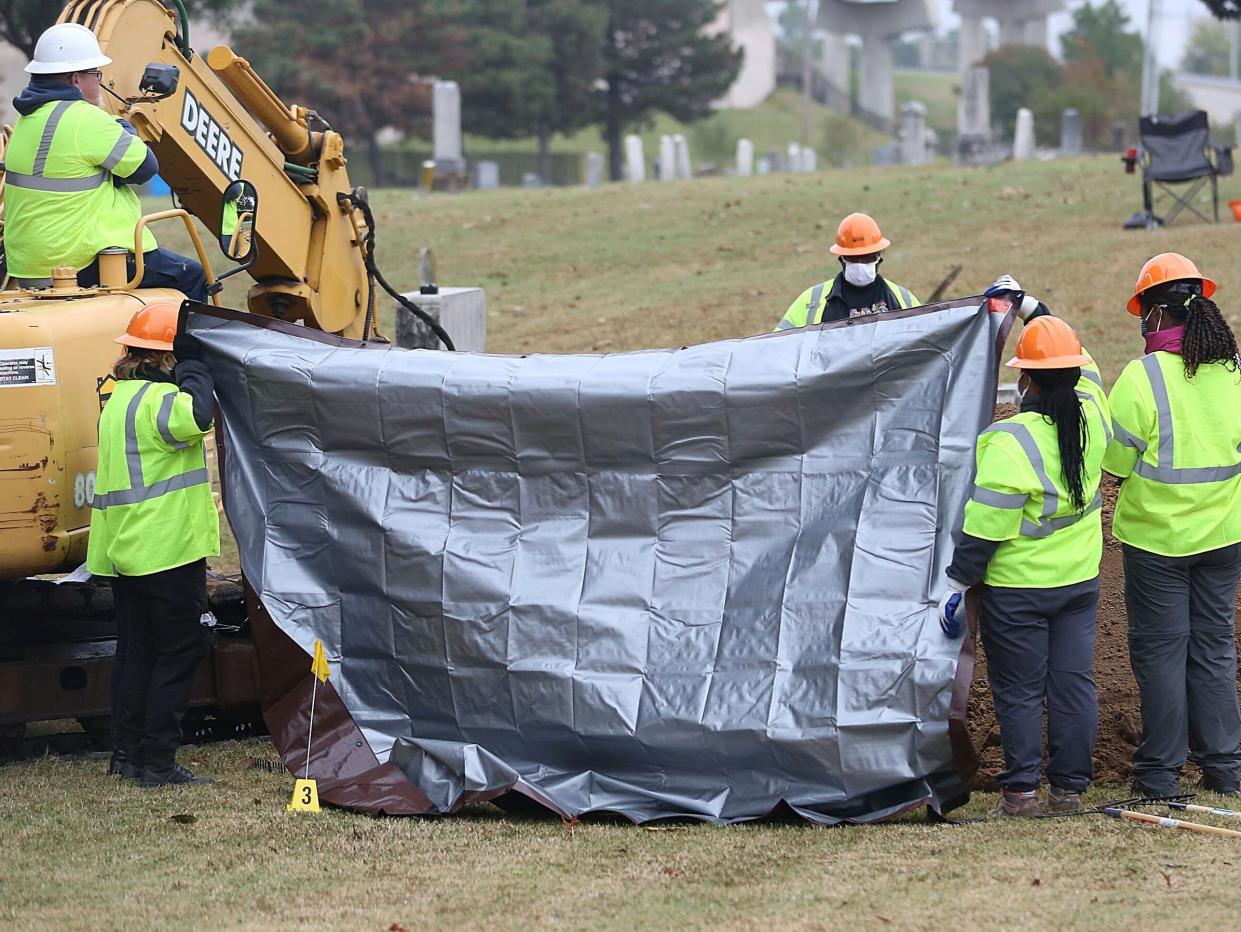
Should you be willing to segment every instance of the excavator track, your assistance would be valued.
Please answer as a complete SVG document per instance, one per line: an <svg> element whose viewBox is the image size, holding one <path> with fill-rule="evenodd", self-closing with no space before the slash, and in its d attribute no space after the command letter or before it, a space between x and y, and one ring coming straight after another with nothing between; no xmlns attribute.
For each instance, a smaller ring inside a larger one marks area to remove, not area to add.
<svg viewBox="0 0 1241 932"><path fill-rule="evenodd" d="M0 761L27 759L48 753L80 754L109 747L111 684L116 645L110 586L105 582L65 583L36 579L0 584ZM211 574L208 585L211 612L216 620L211 653L199 672L184 725L186 741L203 742L265 733L258 702L258 671L252 643L248 638L242 586L238 580Z"/></svg>

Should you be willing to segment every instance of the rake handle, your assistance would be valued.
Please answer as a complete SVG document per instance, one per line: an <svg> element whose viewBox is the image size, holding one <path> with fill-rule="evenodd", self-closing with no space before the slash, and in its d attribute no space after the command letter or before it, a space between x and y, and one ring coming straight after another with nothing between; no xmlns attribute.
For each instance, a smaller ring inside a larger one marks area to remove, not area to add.
<svg viewBox="0 0 1241 932"><path fill-rule="evenodd" d="M1237 819L1241 817L1241 812L1233 810L1216 808L1186 803L1168 803L1169 807L1175 809L1206 813L1220 817Z"/></svg>
<svg viewBox="0 0 1241 932"><path fill-rule="evenodd" d="M1241 832L1198 823L1163 817L1128 810L1114 809L1104 809L1104 813L1115 818L1205 834L1210 834L1228 837L1241 838Z"/></svg>

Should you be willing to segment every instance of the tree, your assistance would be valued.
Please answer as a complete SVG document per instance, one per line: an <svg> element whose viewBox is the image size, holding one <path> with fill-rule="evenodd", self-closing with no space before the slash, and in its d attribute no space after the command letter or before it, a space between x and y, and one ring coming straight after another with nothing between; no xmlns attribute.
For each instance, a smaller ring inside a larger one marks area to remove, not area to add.
<svg viewBox="0 0 1241 932"><path fill-rule="evenodd" d="M251 63L266 83L283 99L317 109L349 143L360 140L366 145L374 184L384 183L385 175L376 134L387 125L409 130L425 124L430 108L430 87L415 69L423 48L435 48L439 54L453 54L453 37L439 34L427 12L425 0L300 0L296 5L285 0L252 0L253 19L233 32L233 45Z"/></svg>
<svg viewBox="0 0 1241 932"><path fill-rule="evenodd" d="M1119 73L1140 70L1145 46L1139 33L1128 31L1129 17L1115 0L1106 0L1097 6L1087 4L1079 7L1073 12L1073 27L1061 37L1062 54L1065 62L1075 62L1096 57L1102 63L1104 72L1110 79Z"/></svg>
<svg viewBox="0 0 1241 932"><path fill-rule="evenodd" d="M714 22L720 6L714 0L605 0L608 16L604 54L603 86L595 93L602 111L612 180L621 179L621 137L626 128L645 121L655 112L664 112L686 123L709 114L712 102L724 95L740 70L742 52L732 47L728 35L708 35L705 30Z"/></svg>
<svg viewBox="0 0 1241 932"><path fill-rule="evenodd" d="M1018 109L1025 107L1033 111L1035 118L1035 129L1041 143L1053 142L1058 116L1049 98L1059 90L1064 81L1064 74L1061 66L1045 49L1023 45L1006 45L990 52L981 63L990 70L990 89L993 118L999 132L1005 136L1012 135Z"/></svg>
<svg viewBox="0 0 1241 932"><path fill-rule="evenodd" d="M533 135L539 139L539 171L544 178L550 177L550 138L554 132L570 132L592 121L595 116L592 89L602 70L602 46L607 13L597 0L450 0L437 8L441 34L454 37L456 53L433 59L432 64L439 75L457 80L462 87L464 128L492 138L520 138Z"/></svg>
<svg viewBox="0 0 1241 932"><path fill-rule="evenodd" d="M9 0L0 4L0 38L19 49L29 58L33 57L34 46L42 32L55 22L66 5L66 0ZM190 15L221 14L240 5L241 0L185 0L185 5Z"/></svg>
<svg viewBox="0 0 1241 932"><path fill-rule="evenodd" d="M1217 19L1228 20L1234 20L1241 19L1241 0L1203 0L1204 3Z"/></svg>
<svg viewBox="0 0 1241 932"><path fill-rule="evenodd" d="M1231 43L1228 31L1211 19L1201 19L1195 25L1181 63L1181 70L1198 74L1220 76L1228 76L1230 72Z"/></svg>

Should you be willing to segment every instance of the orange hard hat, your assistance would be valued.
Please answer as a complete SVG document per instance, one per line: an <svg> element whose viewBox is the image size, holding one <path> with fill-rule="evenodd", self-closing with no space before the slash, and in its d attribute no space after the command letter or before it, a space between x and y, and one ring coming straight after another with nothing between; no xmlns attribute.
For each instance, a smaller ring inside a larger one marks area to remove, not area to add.
<svg viewBox="0 0 1241 932"><path fill-rule="evenodd" d="M173 340L176 333L180 306L180 302L170 299L155 299L134 314L124 334L114 340L115 343L130 347L171 351L173 347Z"/></svg>
<svg viewBox="0 0 1241 932"><path fill-rule="evenodd" d="M1141 316L1141 294L1158 286L1180 280L1201 280L1204 297L1210 298L1216 292L1216 285L1214 281L1202 275L1194 263L1183 255L1169 252L1155 256L1145 263L1140 273L1132 296L1129 300L1127 306L1129 313L1135 316Z"/></svg>
<svg viewBox="0 0 1241 932"><path fill-rule="evenodd" d="M835 244L829 249L833 254L841 256L852 256L867 255L887 249L892 243L883 235L877 222L871 216L861 213L852 213L839 224Z"/></svg>
<svg viewBox="0 0 1241 932"><path fill-rule="evenodd" d="M1009 367L1021 369L1065 369L1083 366L1092 361L1083 354L1080 341L1073 329L1061 319L1051 316L1042 316L1034 320L1025 327L1018 342L1016 356L1007 363Z"/></svg>

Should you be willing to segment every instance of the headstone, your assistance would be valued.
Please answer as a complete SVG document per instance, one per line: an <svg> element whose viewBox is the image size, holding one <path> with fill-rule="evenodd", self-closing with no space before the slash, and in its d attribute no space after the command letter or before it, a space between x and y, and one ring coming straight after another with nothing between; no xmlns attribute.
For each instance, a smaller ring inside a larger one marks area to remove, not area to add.
<svg viewBox="0 0 1241 932"><path fill-rule="evenodd" d="M643 142L640 136L632 134L625 136L625 178L632 183L639 183L646 181L646 167Z"/></svg>
<svg viewBox="0 0 1241 932"><path fill-rule="evenodd" d="M800 172L802 167L801 164L801 148L799 144L795 142L788 143L786 154L786 170L792 172Z"/></svg>
<svg viewBox="0 0 1241 932"><path fill-rule="evenodd" d="M1238 112L1234 120L1234 143L1237 147L1241 147L1241 112Z"/></svg>
<svg viewBox="0 0 1241 932"><path fill-rule="evenodd" d="M1025 160L1033 157L1035 144L1034 127L1034 119L1032 111L1027 108L1020 108L1017 114L1013 146L1013 160Z"/></svg>
<svg viewBox="0 0 1241 932"><path fill-rule="evenodd" d="M477 162L475 166L476 180L476 187L480 189L494 189L499 187L499 166L497 162L485 160Z"/></svg>
<svg viewBox="0 0 1241 932"><path fill-rule="evenodd" d="M677 133L673 138L675 157L675 176L679 179L689 179L693 177L693 173L687 141L683 135Z"/></svg>
<svg viewBox="0 0 1241 932"><path fill-rule="evenodd" d="M754 149L753 142L746 138L738 139L736 147L736 175L744 177L752 176L754 170Z"/></svg>
<svg viewBox="0 0 1241 932"><path fill-rule="evenodd" d="M1081 153L1083 148L1083 125L1080 110L1069 108L1062 111L1061 144L1060 149L1065 154L1073 155Z"/></svg>
<svg viewBox="0 0 1241 932"><path fill-rule="evenodd" d="M403 295L439 323L453 341L457 350L463 352L485 352L486 332L485 291L479 288L442 287L434 294L423 294L419 292L408 292ZM398 302L395 302L396 344L404 349L440 349L444 348L430 328Z"/></svg>
<svg viewBox="0 0 1241 932"><path fill-rule="evenodd" d="M981 65L965 69L962 76L961 96L958 105L957 123L958 135L957 158L961 164L977 164L985 160L992 143L990 101L989 70Z"/></svg>
<svg viewBox="0 0 1241 932"><path fill-rule="evenodd" d="M817 171L817 152L813 149L807 148L803 148L801 154L801 166L803 172L812 173Z"/></svg>
<svg viewBox="0 0 1241 932"><path fill-rule="evenodd" d="M438 174L459 175L463 169L460 89L455 81L436 81L433 87L433 156Z"/></svg>
<svg viewBox="0 0 1241 932"><path fill-rule="evenodd" d="M921 165L927 161L926 131L926 106L917 101L908 101L901 106L900 155L901 163L907 165Z"/></svg>
<svg viewBox="0 0 1241 932"><path fill-rule="evenodd" d="M658 165L658 180L663 181L670 181L676 178L676 159L675 146L671 136L665 134L660 137L660 143Z"/></svg>
<svg viewBox="0 0 1241 932"><path fill-rule="evenodd" d="M757 175L762 176L768 175L772 173L772 166L771 159L766 156L758 158L755 166Z"/></svg>
<svg viewBox="0 0 1241 932"><path fill-rule="evenodd" d="M604 167L604 160L602 154L595 152L588 152L586 156L586 185L593 188L598 186L603 183Z"/></svg>

